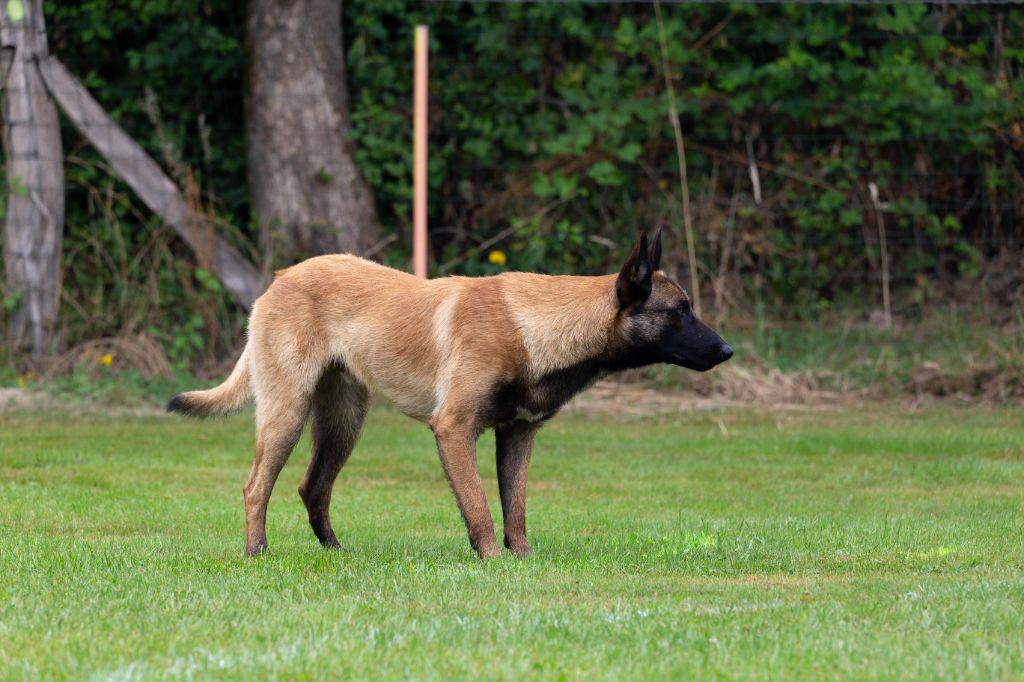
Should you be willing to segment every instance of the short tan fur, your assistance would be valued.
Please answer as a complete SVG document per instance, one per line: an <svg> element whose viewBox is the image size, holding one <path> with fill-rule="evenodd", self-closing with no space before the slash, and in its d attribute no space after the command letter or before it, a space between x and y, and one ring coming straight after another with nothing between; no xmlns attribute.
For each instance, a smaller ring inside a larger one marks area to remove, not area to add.
<svg viewBox="0 0 1024 682"><path fill-rule="evenodd" d="M355 446L372 395L382 396L406 414L429 425L435 434L440 458L466 524L470 542L483 559L500 554L476 462L476 439L485 428L496 428L498 474L506 546L519 557L530 554L525 528L526 474L537 429L575 394L603 374L655 362L672 362L703 371L730 357L732 349L690 313L685 291L659 269L660 233L651 247L643 235L619 274L595 277L553 276L513 272L492 277L425 280L351 255L329 255L310 259L280 272L252 308L248 342L230 377L217 388L178 394L167 408L194 416L225 414L255 398L257 442L255 460L244 488L247 554L266 551L265 518L271 491L307 420L312 423L312 457L299 491L315 534L325 547L340 546L330 523L329 508L334 480Z"/></svg>

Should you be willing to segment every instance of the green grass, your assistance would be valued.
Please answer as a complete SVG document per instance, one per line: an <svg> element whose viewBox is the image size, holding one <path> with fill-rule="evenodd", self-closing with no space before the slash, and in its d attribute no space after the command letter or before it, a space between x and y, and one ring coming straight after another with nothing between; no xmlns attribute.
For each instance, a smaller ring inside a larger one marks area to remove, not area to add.
<svg viewBox="0 0 1024 682"><path fill-rule="evenodd" d="M725 329L726 337L735 337L737 352L751 351L769 367L785 372L808 372L831 375L824 387L881 388L896 394L905 393L914 371L924 363L933 363L954 381L981 368L989 369L1003 378L1024 376L1024 309L1018 308L1011 313L1003 312L1007 319L998 324L985 314L963 306L943 305L915 318L899 318L894 329L882 329L868 322L866 312L859 316L849 311L827 313L813 321L768 324L766 320L756 318L751 327L739 330ZM981 387L965 386L965 392L971 394Z"/></svg>
<svg viewBox="0 0 1024 682"><path fill-rule="evenodd" d="M613 420L577 414L560 416L541 433L531 472L528 521L535 557L479 563L472 555L427 430L402 416L377 410L338 484L332 513L346 553L322 551L308 528L296 490L308 455L303 442L278 484L269 513L270 557L244 560L241 486L250 466L253 438L249 417L202 423L155 416L125 418L28 414L0 416L0 678L146 679L387 678L687 679L692 678L1003 679L1024 677L1024 417L1019 410L934 408L920 413L883 407L798 412L704 411L681 419ZM481 440L481 463L493 509L498 509L490 435Z"/></svg>

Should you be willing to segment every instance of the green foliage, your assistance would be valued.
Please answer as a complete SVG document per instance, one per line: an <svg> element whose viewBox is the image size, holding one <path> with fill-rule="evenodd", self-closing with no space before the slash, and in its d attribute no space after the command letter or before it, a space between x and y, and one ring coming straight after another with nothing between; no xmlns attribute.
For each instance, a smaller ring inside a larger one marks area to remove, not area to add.
<svg viewBox="0 0 1024 682"><path fill-rule="evenodd" d="M208 3L197 0L122 0L116 3L87 0L77 3L45 2L50 50L69 66L107 111L154 158L162 162L184 191L197 186L197 200L210 219L226 224L247 224L241 86L245 68L242 43L243 2ZM70 346L84 339L146 332L159 339L173 362L187 365L231 350L242 319L215 277L198 266L189 250L142 205L127 186L115 179L104 161L64 121L67 189L62 320L65 342ZM247 236L235 230L224 235L244 244Z"/></svg>
<svg viewBox="0 0 1024 682"><path fill-rule="evenodd" d="M1024 52L1012 38L1024 32L1024 10L1009 6L688 4L663 6L665 45L685 139L701 276L716 308L805 315L852 300L876 300L880 266L877 220L867 183L878 186L895 285L983 275L992 256L1022 248ZM393 265L407 265L411 216L411 58L413 26L423 22L431 27L430 223L436 264L454 264L444 271L478 274L514 269L583 273L611 272L639 229L666 228L666 267L686 274L677 154L667 106L659 32L652 6L646 4L409 2L398 0L345 1L344 29L352 126L358 164L374 190L385 233L399 236L382 258ZM232 241L253 253L244 164L244 3L191 0L86 0L76 3L45 2L50 46L126 130L183 185L194 182L203 206ZM65 252L65 341L153 328L179 362L198 360L212 340L224 350L242 318L225 293L209 287L189 251L158 226L71 129L67 128L67 236ZM749 160L755 159L761 199L755 202ZM507 264L488 262L491 248L507 253Z"/></svg>
<svg viewBox="0 0 1024 682"><path fill-rule="evenodd" d="M66 226L63 293L65 333L69 342L105 336L128 336L143 332L160 341L171 361L179 366L211 360L232 350L243 319L225 297L221 282L208 271L196 265L191 255L156 218L139 212L126 188L118 187L97 165L80 164L70 189L84 193L89 199L80 215L69 216Z"/></svg>
<svg viewBox="0 0 1024 682"><path fill-rule="evenodd" d="M144 104L146 88L152 90L160 107L163 131L170 146L179 152L181 163L190 167L232 211L243 211L246 201L244 178L244 143L241 93L245 67L243 44L244 3L239 0L212 3L201 0L88 0L72 3L48 1L44 3L50 51L63 60L118 123L159 160L165 158L165 150ZM72 163L68 169L68 184L76 183L77 167ZM78 151L82 144L73 136L74 142L67 151ZM210 148L207 153L201 140L209 135Z"/></svg>
<svg viewBox="0 0 1024 682"><path fill-rule="evenodd" d="M1024 112L1021 51L1002 47L1024 28L1024 12L1014 9L901 6L796 5L792 6L706 5L665 6L663 14L668 56L685 136L691 144L688 160L699 237L698 256L708 279L733 276L774 301L813 307L843 289L871 285L879 270L876 220L866 184L876 182L880 191L894 271L908 277L924 272L976 272L959 264L964 243L985 257L1000 247L990 236L1009 231L1020 246L1020 212L1011 198L1022 190L1019 152L1005 147ZM676 157L664 91L657 25L650 5L436 3L425 6L358 0L346 3L349 80L360 163L383 202L385 221L403 229L408 220L409 60L412 25L426 22L432 29L431 219L437 240L463 253L519 220L526 226L507 239L513 268L602 273L612 267L636 230L664 226L669 229L668 262L685 267ZM596 250L555 228L564 221L621 248ZM747 150L757 159L763 201L753 203ZM560 203L538 220L531 218L554 199Z"/></svg>

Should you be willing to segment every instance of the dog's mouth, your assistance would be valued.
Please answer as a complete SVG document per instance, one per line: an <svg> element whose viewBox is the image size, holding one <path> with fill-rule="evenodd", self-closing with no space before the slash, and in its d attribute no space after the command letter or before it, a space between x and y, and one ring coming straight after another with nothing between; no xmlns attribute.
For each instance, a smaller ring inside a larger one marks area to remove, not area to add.
<svg viewBox="0 0 1024 682"><path fill-rule="evenodd" d="M699 363L680 353L674 353L670 356L672 364L674 364L698 372L705 372L713 368L717 363Z"/></svg>

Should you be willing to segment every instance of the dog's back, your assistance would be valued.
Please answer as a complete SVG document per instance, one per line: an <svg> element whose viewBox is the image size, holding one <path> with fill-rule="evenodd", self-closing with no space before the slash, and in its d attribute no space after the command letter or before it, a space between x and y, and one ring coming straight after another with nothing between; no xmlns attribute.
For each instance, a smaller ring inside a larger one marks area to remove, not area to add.
<svg viewBox="0 0 1024 682"><path fill-rule="evenodd" d="M290 375L279 380L313 383L329 362L339 363L355 379L414 418L429 419L438 403L443 401L446 388L443 376L457 350L463 359L481 354L492 368L502 365L510 354L508 334L511 321L496 278L470 278L454 277L426 280L349 255L331 255L311 259L283 271L255 305L250 322L250 342L256 369L270 364L284 369ZM276 384L279 377L254 377L256 384Z"/></svg>

